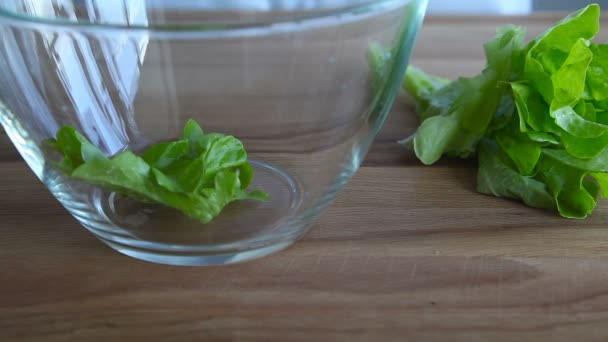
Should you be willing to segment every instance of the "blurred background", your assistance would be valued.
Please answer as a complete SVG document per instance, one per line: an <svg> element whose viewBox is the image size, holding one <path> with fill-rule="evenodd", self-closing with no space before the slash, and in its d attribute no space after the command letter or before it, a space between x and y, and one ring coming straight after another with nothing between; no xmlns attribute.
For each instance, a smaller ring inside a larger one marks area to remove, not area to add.
<svg viewBox="0 0 608 342"><path fill-rule="evenodd" d="M461 0L457 1L451 0L429 0L429 14L488 14L511 15L524 15L540 11L571 11L585 6L591 3L598 3L603 7L608 8L608 0L598 0L594 1L582 0Z"/></svg>
<svg viewBox="0 0 608 342"><path fill-rule="evenodd" d="M429 0L429 13L437 15L448 14L477 15L525 15L541 11L570 11L581 8L591 3L597 3L604 7L608 8L608 0L598 0L594 1L584 0ZM314 7L340 7L347 3L352 4L353 0L225 0L221 1L203 0L182 0L178 1L160 0L147 0L162 3L164 7L171 6L179 7L194 2L209 8L236 6L258 10L284 9L291 8L300 8L304 9ZM370 0L355 0L355 2L367 2Z"/></svg>

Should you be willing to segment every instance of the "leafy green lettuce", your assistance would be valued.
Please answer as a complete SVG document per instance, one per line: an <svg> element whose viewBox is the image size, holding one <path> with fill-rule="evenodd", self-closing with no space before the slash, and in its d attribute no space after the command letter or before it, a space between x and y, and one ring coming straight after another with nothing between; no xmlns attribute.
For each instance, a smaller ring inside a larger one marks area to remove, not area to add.
<svg viewBox="0 0 608 342"><path fill-rule="evenodd" d="M73 178L143 201L162 204L174 208L203 223L208 223L221 212L226 205L237 200L252 199L266 201L270 199L267 193L260 191L246 191L253 177L253 171L242 143L234 137L215 133L205 134L195 121L189 120L185 126L181 139L151 146L140 157L130 151L123 151L110 159L71 126L64 126L57 133L55 139L50 139L46 142L63 155L63 159L56 164L57 168Z"/></svg>
<svg viewBox="0 0 608 342"><path fill-rule="evenodd" d="M403 140L402 144L413 149L419 159L426 164L432 164L444 155L464 158L478 156L478 191L485 194L520 200L529 206L557 210L562 216L570 218L584 218L592 212L599 198L608 196L608 65L608 45L591 42L599 31L600 6L593 4L571 14L526 45L523 44L524 30L510 25L498 29L495 38L485 45L487 64L482 73L471 78L460 78L450 83L411 66L406 74L403 87L412 95L421 124L414 135Z"/></svg>
<svg viewBox="0 0 608 342"><path fill-rule="evenodd" d="M425 110L420 112L422 123L413 137L405 140L412 140L416 154L424 164L433 164L444 154L466 158L475 152L476 145L486 132L503 97L509 91L508 82L513 72L513 66L521 56L521 46L524 36L524 30L513 26L499 29L497 37L485 45L487 66L480 75L469 78L461 78L444 86L439 82L420 71L407 73L405 86L417 99L418 107ZM431 91L436 84L442 87Z"/></svg>

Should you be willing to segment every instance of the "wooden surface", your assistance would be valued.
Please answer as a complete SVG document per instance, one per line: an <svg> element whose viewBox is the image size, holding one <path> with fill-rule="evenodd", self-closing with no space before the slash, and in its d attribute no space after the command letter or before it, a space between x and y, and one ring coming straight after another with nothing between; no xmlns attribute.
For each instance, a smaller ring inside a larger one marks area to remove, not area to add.
<svg viewBox="0 0 608 342"><path fill-rule="evenodd" d="M206 268L172 267L146 263L120 255L96 240L67 214L27 169L4 135L0 141L0 270L0 340L62 341L66 340L313 341L608 341L608 227L600 214L585 221L567 220L514 203L480 195L474 192L475 165L444 160L434 167L423 167L407 156L394 142L403 136L404 119L411 108L402 97L361 169L336 202L305 238L281 253L243 264ZM450 77L475 73L482 67L482 43L492 36L495 26L508 21L527 26L531 35L552 24L556 16L530 18L430 18L426 21L413 62L435 73Z"/></svg>

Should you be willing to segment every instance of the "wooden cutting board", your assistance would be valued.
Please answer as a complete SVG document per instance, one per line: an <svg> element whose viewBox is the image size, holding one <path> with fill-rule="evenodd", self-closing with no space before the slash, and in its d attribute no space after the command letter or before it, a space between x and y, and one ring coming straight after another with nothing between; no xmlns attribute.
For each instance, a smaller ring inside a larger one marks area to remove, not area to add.
<svg viewBox="0 0 608 342"><path fill-rule="evenodd" d="M0 340L64 341L79 340L293 341L608 341L608 235L608 206L599 207L600 214L583 221L567 220L508 201L476 194L474 163L444 160L432 167L423 167L394 142L413 130L411 104L402 96L360 171L310 233L291 248L271 256L244 264L206 268L174 267L146 263L123 256L104 246L75 222L32 175L3 134L0 141L0 313ZM445 77L474 74L484 66L482 44L493 36L496 26L509 22L525 26L533 36L556 21L562 14L521 18L433 17L426 19L412 63Z"/></svg>

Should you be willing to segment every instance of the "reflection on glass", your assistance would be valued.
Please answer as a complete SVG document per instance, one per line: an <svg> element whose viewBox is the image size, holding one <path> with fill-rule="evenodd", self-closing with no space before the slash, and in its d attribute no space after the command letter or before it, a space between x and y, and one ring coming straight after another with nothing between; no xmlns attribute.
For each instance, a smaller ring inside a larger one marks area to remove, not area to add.
<svg viewBox="0 0 608 342"><path fill-rule="evenodd" d="M137 90L138 81L148 42L147 34L112 35L111 39L101 34L89 34L68 29L47 32L34 30L6 30L0 43L4 45L0 50L0 71L9 82L2 83L2 92L16 94L4 98L19 99L18 94L28 94L27 98L7 104L13 111L36 117L25 120L42 136L52 136L59 127L76 117L79 127L96 145L109 154L116 153L129 143L129 136L134 134L137 129L134 116L133 103ZM3 8L42 17L53 18L85 19L91 22L102 22L109 20L127 25L147 24L145 0L128 0L103 2L90 0L77 2L60 0L51 2L30 0L26 1L10 1L3 4Z"/></svg>

